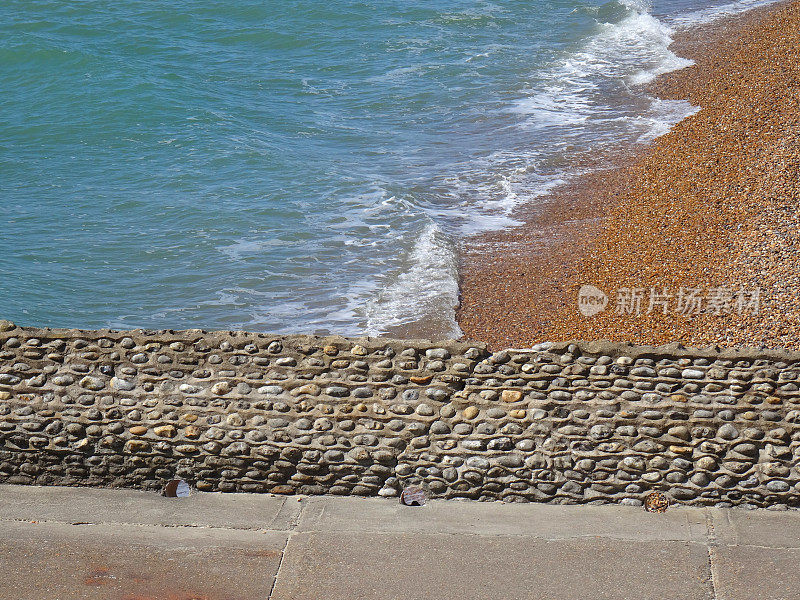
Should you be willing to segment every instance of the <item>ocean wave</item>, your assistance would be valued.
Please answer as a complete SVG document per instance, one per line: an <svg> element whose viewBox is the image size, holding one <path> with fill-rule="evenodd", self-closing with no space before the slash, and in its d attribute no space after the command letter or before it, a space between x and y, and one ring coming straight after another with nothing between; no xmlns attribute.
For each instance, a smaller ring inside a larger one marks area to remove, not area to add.
<svg viewBox="0 0 800 600"><path fill-rule="evenodd" d="M411 327L411 336L415 333L414 324L421 324L427 336L435 338L458 338L462 333L454 318L454 310L458 303L458 287L457 258L453 242L434 221L429 221L422 230L404 260L404 266L398 272L391 275L384 281L379 291L364 305L367 335L378 335L398 332L407 333Z"/></svg>
<svg viewBox="0 0 800 600"><path fill-rule="evenodd" d="M369 253L371 265L342 287L341 302L313 307L307 300L290 301L285 299L279 312L271 303L269 320L296 321L300 314L311 330L374 335L413 335L418 331L429 337L458 337L462 334L454 317L459 294L456 241L479 233L520 225L513 212L522 204L529 203L590 170L570 163L578 154L621 143L648 143L669 131L677 123L700 110L685 101L660 100L647 94L643 85L660 75L693 64L669 50L679 19L661 20L652 14L650 3L643 0L613 0L602 5L583 9L595 22L594 31L542 68L541 64L532 72L528 94L506 105L505 112L514 117L520 138L532 140L528 147L501 148L463 163L457 163L438 181L446 197L433 204L423 202L411 191L398 189L367 194L338 216L338 221L324 223L328 232L342 232L342 250ZM252 241L239 241L221 250L234 259L267 249ZM370 79L378 82L420 74L424 66L402 66ZM251 322L261 321L257 310L251 315ZM239 288L235 295L249 295Z"/></svg>
<svg viewBox="0 0 800 600"><path fill-rule="evenodd" d="M531 72L525 95L507 104L503 111L512 117L520 141L513 147L499 149L482 158L476 158L460 172L449 177L446 183L455 198L471 197L467 202L453 202L454 211L443 210L433 216L449 218L461 237L521 224L513 217L516 208L548 194L555 188L589 171L590 167L578 166L579 160L605 147L649 142L665 133L678 122L697 111L688 102L656 99L648 94L642 85L659 75L693 64L670 50L674 30L650 13L650 4L642 0L613 0L600 6L583 6L579 11L594 20L594 27L590 34L566 48L548 64L538 66Z"/></svg>
<svg viewBox="0 0 800 600"><path fill-rule="evenodd" d="M622 111L633 115L637 110L643 113L654 100L635 89L659 75L689 66L692 61L679 57L670 50L674 30L648 12L648 4L640 1L612 2L622 13L617 21L610 22L598 21L595 33L577 48L570 51L539 75L533 93L515 103L510 110L529 115L523 126L534 128L579 127L581 132L592 136L592 126L616 120Z"/></svg>
<svg viewBox="0 0 800 600"><path fill-rule="evenodd" d="M689 27L711 22L722 18L734 16L746 12L750 10L779 2L781 0L739 0L694 11L672 17L668 20L676 27Z"/></svg>
<svg viewBox="0 0 800 600"><path fill-rule="evenodd" d="M764 0L743 0L668 18L642 0L567 0L526 3L504 0L387 3L378 10L370 3L301 3L288 13L277 4L249 0L227 9L218 3L194 3L191 10L169 12L143 4L64 3L54 18L52 5L12 0L0 25L4 122L6 234L22 241L2 261L11 286L0 309L38 322L87 326L244 328L282 332L384 333L410 331L433 336L458 336L453 308L457 302L456 244L472 234L520 225L515 211L582 173L603 147L650 141L696 109L684 102L655 101L640 85L659 74L689 64L668 49L675 28L769 3ZM702 7L714 0L655 0L672 16L680 6ZM114 304L99 301L118 290L122 280L126 291ZM21 301L33 290L45 298L34 307Z"/></svg>

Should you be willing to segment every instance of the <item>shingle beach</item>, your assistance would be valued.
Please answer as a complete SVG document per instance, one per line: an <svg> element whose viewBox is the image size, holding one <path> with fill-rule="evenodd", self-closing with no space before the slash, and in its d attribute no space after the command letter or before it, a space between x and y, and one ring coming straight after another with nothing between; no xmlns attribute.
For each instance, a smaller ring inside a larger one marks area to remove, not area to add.
<svg viewBox="0 0 800 600"><path fill-rule="evenodd" d="M578 179L516 215L525 225L469 240L462 251L460 325L467 338L485 341L494 347L526 347L541 341L606 339L644 344L682 343L686 345L755 346L800 348L800 209L800 2L792 1L748 12L744 15L679 33L672 50L695 61L695 65L659 78L649 86L662 99L686 99L702 109L644 149L608 159L609 167ZM583 285L595 286L609 297L605 310L589 318L579 311L578 294Z"/></svg>

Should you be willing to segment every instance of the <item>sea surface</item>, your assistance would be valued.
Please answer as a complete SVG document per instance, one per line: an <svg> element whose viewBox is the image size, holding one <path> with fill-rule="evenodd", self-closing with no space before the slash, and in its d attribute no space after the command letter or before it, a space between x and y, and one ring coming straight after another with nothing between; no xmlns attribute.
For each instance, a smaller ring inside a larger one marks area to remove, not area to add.
<svg viewBox="0 0 800 600"><path fill-rule="evenodd" d="M580 158L617 144L647 143L697 109L684 102L664 102L649 97L641 85L658 75L690 64L667 49L677 29L768 3L764 1L717 2L705 0L554 0L263 0L113 0L3 0L0 4L0 316L24 325L66 327L247 329L254 331L458 337L453 307L458 303L457 250L471 234L515 225L512 211L579 173Z"/></svg>

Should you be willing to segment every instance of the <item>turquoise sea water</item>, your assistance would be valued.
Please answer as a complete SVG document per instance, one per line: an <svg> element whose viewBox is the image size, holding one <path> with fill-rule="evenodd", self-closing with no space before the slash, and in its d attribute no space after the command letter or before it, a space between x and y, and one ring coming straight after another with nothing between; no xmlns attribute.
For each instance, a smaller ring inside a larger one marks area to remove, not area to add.
<svg viewBox="0 0 800 600"><path fill-rule="evenodd" d="M452 313L457 300L456 248L469 234L512 225L511 211L575 174L574 158L608 144L647 142L695 109L683 103L654 101L640 87L653 76L688 64L667 49L675 28L736 12L764 2L535 0L219 1L3 0L0 13L0 316L21 324L78 327L244 329L275 332L397 333L419 322L430 337L459 335Z"/></svg>

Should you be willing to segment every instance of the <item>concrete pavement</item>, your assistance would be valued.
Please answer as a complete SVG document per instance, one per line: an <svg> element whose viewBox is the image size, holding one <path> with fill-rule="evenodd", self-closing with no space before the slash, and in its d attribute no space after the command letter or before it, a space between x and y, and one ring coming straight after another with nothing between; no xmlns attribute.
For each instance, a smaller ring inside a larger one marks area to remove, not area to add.
<svg viewBox="0 0 800 600"><path fill-rule="evenodd" d="M300 498L262 495L197 493L185 499L171 499L137 491L0 485L0 600L102 599L107 600L231 600L444 599L564 599L765 600L800 599L800 512L672 507L664 514L650 514L640 508L623 506L567 506L434 501L421 508L401 506L396 500L329 497Z"/></svg>

